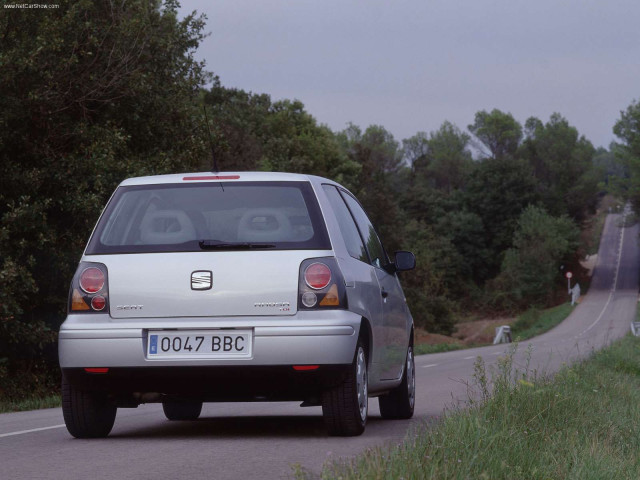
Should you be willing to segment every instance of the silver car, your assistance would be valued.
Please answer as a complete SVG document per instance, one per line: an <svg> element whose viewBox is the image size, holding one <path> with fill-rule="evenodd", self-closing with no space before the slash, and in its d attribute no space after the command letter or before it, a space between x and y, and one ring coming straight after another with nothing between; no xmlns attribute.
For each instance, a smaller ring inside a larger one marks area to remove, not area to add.
<svg viewBox="0 0 640 480"><path fill-rule="evenodd" d="M320 406L329 435L361 435L367 421L369 397L378 397L382 418L409 418L413 415L415 396L413 322L396 272L415 268L415 258L411 252L398 251L392 263L363 208L349 190L328 179L298 174L241 172L168 175L128 179L119 185L102 214L84 252L70 288L68 314L59 334L59 358L63 376L63 415L70 434L80 438L108 436L119 408L136 407L142 403L161 402L168 420L196 420L204 402L251 401L302 401L301 406Z"/></svg>

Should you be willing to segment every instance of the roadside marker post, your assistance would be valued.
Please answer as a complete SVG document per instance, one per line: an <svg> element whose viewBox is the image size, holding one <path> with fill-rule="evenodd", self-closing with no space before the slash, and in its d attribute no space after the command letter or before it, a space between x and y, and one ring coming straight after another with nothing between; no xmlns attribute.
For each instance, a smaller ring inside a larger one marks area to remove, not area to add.
<svg viewBox="0 0 640 480"><path fill-rule="evenodd" d="M509 325L504 326L496 327L495 332L496 330L496 335L493 344L495 345L501 343L512 343L512 337L510 327Z"/></svg>
<svg viewBox="0 0 640 480"><path fill-rule="evenodd" d="M577 282L574 287L570 289L571 299L571 304L572 306L576 304L580 296L581 292L580 286Z"/></svg>

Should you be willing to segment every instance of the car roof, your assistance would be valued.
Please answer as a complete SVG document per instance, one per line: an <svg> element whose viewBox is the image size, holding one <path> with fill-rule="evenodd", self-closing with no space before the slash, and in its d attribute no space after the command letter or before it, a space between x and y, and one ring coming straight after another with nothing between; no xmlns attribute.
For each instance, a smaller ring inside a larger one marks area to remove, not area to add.
<svg viewBox="0 0 640 480"><path fill-rule="evenodd" d="M119 186L164 184L180 183L219 182L250 181L306 181L337 184L336 182L320 177L309 175L293 173L275 172L246 172L202 172L160 175L130 178L123 181Z"/></svg>

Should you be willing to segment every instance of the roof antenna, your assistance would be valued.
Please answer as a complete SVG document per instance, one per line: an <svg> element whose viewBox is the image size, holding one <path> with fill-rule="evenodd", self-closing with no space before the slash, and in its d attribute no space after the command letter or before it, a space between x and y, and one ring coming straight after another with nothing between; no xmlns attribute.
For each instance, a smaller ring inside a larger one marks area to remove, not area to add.
<svg viewBox="0 0 640 480"><path fill-rule="evenodd" d="M207 131L211 152L212 161L213 173L218 173L219 169L217 164L217 160L214 151L214 147L211 136L211 132L209 124L207 112L206 107L206 105L203 101L203 110L204 110L207 127Z"/></svg>

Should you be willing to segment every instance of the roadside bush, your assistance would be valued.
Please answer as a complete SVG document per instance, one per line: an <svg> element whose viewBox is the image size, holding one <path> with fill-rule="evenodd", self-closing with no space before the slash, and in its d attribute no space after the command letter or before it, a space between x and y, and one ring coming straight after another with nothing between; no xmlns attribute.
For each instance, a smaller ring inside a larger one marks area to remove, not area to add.
<svg viewBox="0 0 640 480"><path fill-rule="evenodd" d="M574 255L579 245L579 229L567 216L555 217L548 215L544 209L534 206L529 206L523 212L518 221L518 225L514 235L513 247L507 250L502 265L501 273L492 283L494 294L494 302L499 306L505 308L520 308L532 305L544 306L553 295L555 283L562 279L560 265Z"/></svg>

